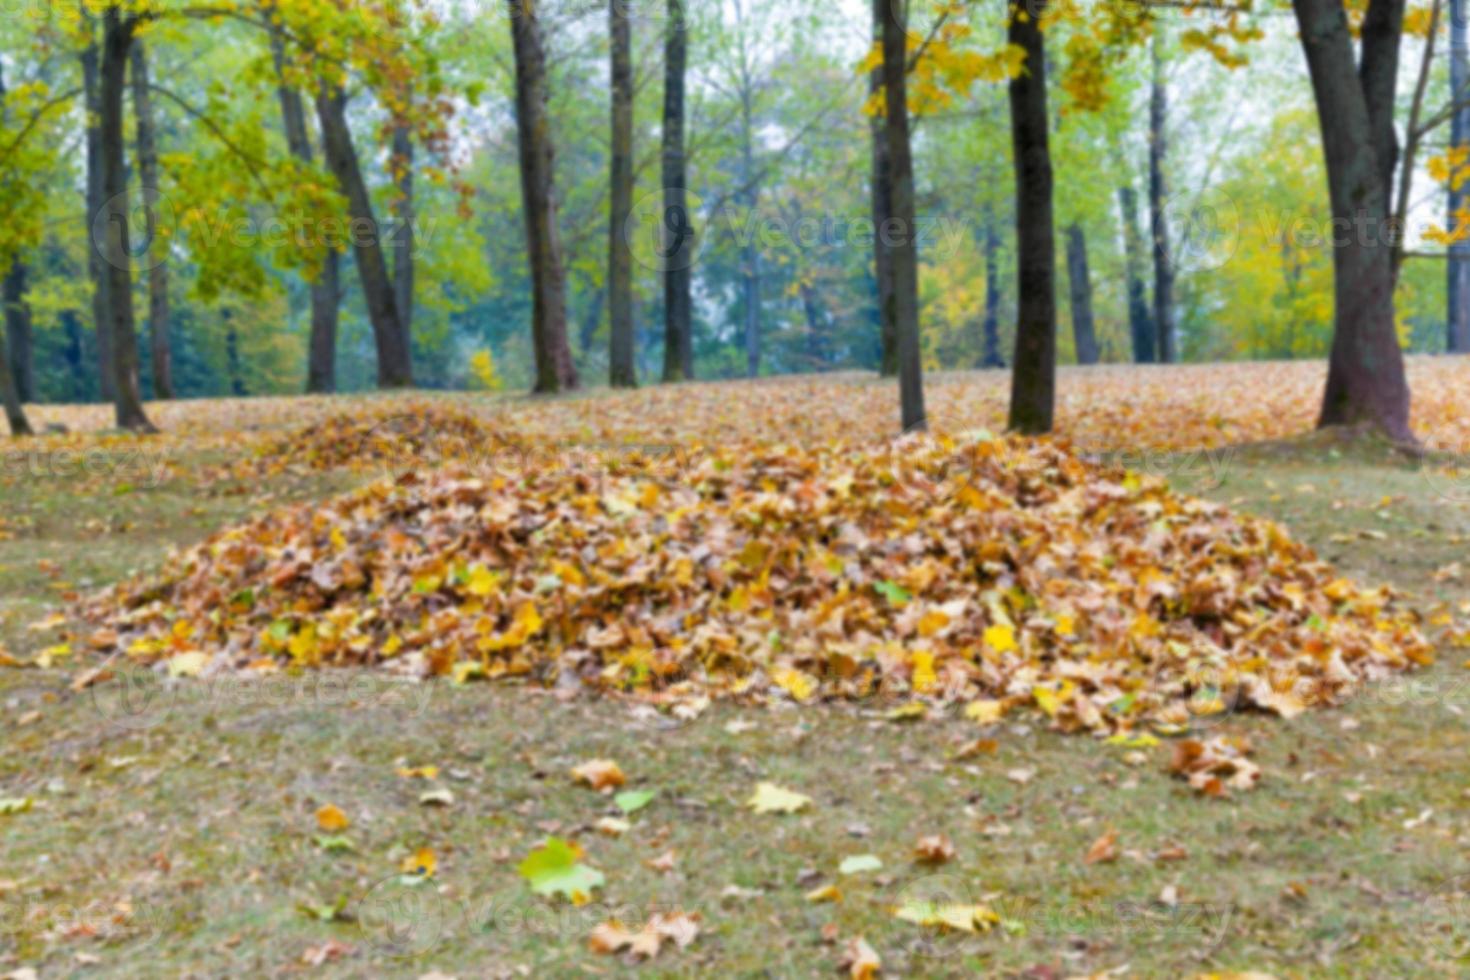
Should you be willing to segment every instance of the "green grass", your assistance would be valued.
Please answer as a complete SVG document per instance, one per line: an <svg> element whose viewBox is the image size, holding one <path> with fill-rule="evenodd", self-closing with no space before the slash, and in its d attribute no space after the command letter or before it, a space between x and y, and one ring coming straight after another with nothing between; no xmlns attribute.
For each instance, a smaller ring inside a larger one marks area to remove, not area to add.
<svg viewBox="0 0 1470 980"><path fill-rule="evenodd" d="M32 965L43 975L244 975L302 970L301 955L335 940L347 949L317 972L345 976L560 976L627 972L619 960L588 952L587 933L609 916L637 925L651 909L698 912L705 931L689 950L668 950L646 971L695 976L832 976L846 938L864 935L892 975L1016 975L1045 966L1061 977L1123 967L1142 977L1253 969L1288 976L1448 975L1468 967L1470 909L1445 882L1470 871L1470 676L1463 651L1445 650L1441 664L1410 681L1391 682L1347 707L1290 721L1235 715L1222 726L1253 738L1265 775L1258 790L1219 801L1199 798L1167 774L1167 744L1131 765L1126 750L1018 718L998 731L996 754L952 760L977 729L957 717L902 725L851 707L749 711L720 705L687 723L607 700L566 699L522 688L409 684L358 671L162 687L147 681L71 693L63 671L0 671L6 751L0 761L0 798L33 797L33 809L0 820L0 972ZM1470 510L1438 493L1418 465L1389 454L1317 442L1231 451L1205 473L1186 456L1151 460L1146 466L1241 509L1277 517L1353 576L1410 590L1422 605L1467 598L1465 585L1432 574L1464 554ZM52 641L28 628L66 591L112 581L261 506L328 493L347 478L312 478L206 494L181 476L154 488L37 480L8 486L5 516L23 529L0 547L0 640L19 653ZM514 866L547 833L578 840L608 886L582 909L532 896ZM985 901L1008 919L1008 927L979 937L935 936L891 916L892 907L917 896ZM624 837L604 837L592 825L615 811L608 798L572 784L568 769L592 757L616 758L634 786L658 791ZM756 816L741 806L760 779L810 794L815 805L796 816ZM316 844L315 809L329 801L347 811L354 851L332 855ZM455 800L449 808L419 805L426 783L397 776L396 767L434 764ZM439 854L438 876L414 888L394 881L401 859L426 845ZM959 854L937 870L910 863L916 837L947 833ZM1111 828L1122 854L1114 863L1084 865L1089 845ZM882 871L841 878L837 864L855 853L881 857ZM299 909L345 901L343 921L319 921ZM834 882L842 902L812 904L804 893ZM676 871L662 874L644 863L674 849ZM1175 910L1157 901L1169 885L1178 893ZM1036 772L1025 784L1006 776L1020 767Z"/></svg>

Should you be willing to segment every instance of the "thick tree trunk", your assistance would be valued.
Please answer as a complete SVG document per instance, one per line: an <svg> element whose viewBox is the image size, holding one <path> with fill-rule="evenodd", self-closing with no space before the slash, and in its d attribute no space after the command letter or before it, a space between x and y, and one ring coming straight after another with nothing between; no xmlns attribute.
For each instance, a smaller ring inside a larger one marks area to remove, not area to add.
<svg viewBox="0 0 1470 980"><path fill-rule="evenodd" d="M1008 41L1026 53L1023 71L1009 82L1009 90L1017 195L1017 260L1019 295L1009 426L1020 433L1037 434L1052 430L1055 398L1056 338L1056 272L1053 209L1053 174L1049 150L1044 39L1039 23L1044 4L1020 6L1008 25Z"/></svg>
<svg viewBox="0 0 1470 980"><path fill-rule="evenodd" d="M149 74L145 47L141 41L134 41L131 57L132 82L136 123L136 143L147 248L149 300L149 326L154 394L156 399L167 400L175 397L172 376L172 361L169 335L170 311L166 243L160 239L156 203L160 197L158 159L155 122L149 86Z"/></svg>
<svg viewBox="0 0 1470 980"><path fill-rule="evenodd" d="M693 225L688 213L687 190L687 160L685 146L685 100L687 53L687 39L683 0L667 0L668 18L665 39L665 97L663 113L662 178L664 192L661 234L664 243L661 258L664 270L665 312L665 352L663 381L674 381L694 378L692 310Z"/></svg>
<svg viewBox="0 0 1470 980"><path fill-rule="evenodd" d="M86 148L86 186L87 232L93 239L88 255L88 268L92 286L92 306L97 355L100 399L106 402L114 402L115 390L108 293L110 281L101 258L101 243L95 240L103 229L103 165L100 124L101 102L100 54L97 45L91 44L81 52L84 87L84 99L87 116L85 136Z"/></svg>
<svg viewBox="0 0 1470 980"><path fill-rule="evenodd" d="M982 326L982 353L980 367L985 368L1005 368L1005 363L1000 342L1000 310L1001 296L999 258L1000 240L993 213L987 205L984 228L981 233L983 239L982 246L985 269L986 285Z"/></svg>
<svg viewBox="0 0 1470 980"><path fill-rule="evenodd" d="M631 0L608 0L611 38L611 149L609 246L610 384L615 387L635 387L637 383L633 297L632 256L627 230L633 204L634 181L633 140L633 70L630 13Z"/></svg>
<svg viewBox="0 0 1470 980"><path fill-rule="evenodd" d="M906 91L907 67L907 23L903 5L873 0L888 11L883 17L882 55L885 96L885 130L890 169L891 235L879 235L888 252L894 295L894 318L898 351L902 425L905 432L928 428L924 400L919 322L918 285L918 257L915 212L915 192Z"/></svg>
<svg viewBox="0 0 1470 980"><path fill-rule="evenodd" d="M1450 0L1450 68L1452 99L1457 107L1452 118L1451 147L1463 151L1470 146L1470 40L1467 19L1470 15L1466 0ZM1449 249L1447 280L1447 351L1454 353L1470 353L1470 238L1452 243ZM1456 229L1455 215L1463 208L1468 200L1465 190L1451 183L1448 202L1449 228Z"/></svg>
<svg viewBox="0 0 1470 980"><path fill-rule="evenodd" d="M414 267L416 242L414 225L416 218L414 195L414 147L411 130L403 125L393 131L392 152L396 167L401 168L397 181L398 198L395 205L397 221L393 241L394 262L393 271L395 303L403 335L402 345L412 354L415 277Z"/></svg>
<svg viewBox="0 0 1470 980"><path fill-rule="evenodd" d="M339 254L334 248L322 247L318 256L320 267L315 278L309 283L311 324L308 351L307 392L315 395L335 392L336 341L340 298ZM272 33L271 42L278 82L277 95L282 109L283 125L289 150L298 161L309 166L313 164L314 155L306 121L304 103L299 90L285 83L284 45L279 33Z"/></svg>
<svg viewBox="0 0 1470 980"><path fill-rule="evenodd" d="M377 375L379 388L411 387L413 382L410 350L398 311L394 283L389 274L383 248L381 229L374 214L371 199L363 177L346 114L346 98L342 89L323 85L315 100L326 162L347 201L351 227L352 246L373 332L377 356Z"/></svg>
<svg viewBox="0 0 1470 980"><path fill-rule="evenodd" d="M32 314L27 295L29 270L25 259L17 255L4 281L3 290L5 337L8 348L7 364L0 364L0 370L8 369L13 380L17 396L21 403L34 402L36 397L33 370L33 337Z"/></svg>
<svg viewBox="0 0 1470 980"><path fill-rule="evenodd" d="M523 203L533 294L533 344L536 366L535 393L553 393L578 387L578 379L568 342L564 271L557 221L557 206L554 184L554 150L549 131L545 58L540 24L532 6L519 0L508 0L513 40L516 77L516 108Z"/></svg>
<svg viewBox="0 0 1470 980"><path fill-rule="evenodd" d="M129 213L124 128L124 98L130 52L134 39L135 20L124 18L115 6L105 12L100 74L100 138L102 162L103 227L93 229L94 242L100 237L100 262L108 283L108 326L111 336L115 418L118 429L148 432L156 431L144 412L139 375L139 361L131 289L131 249L129 235Z"/></svg>
<svg viewBox="0 0 1470 980"><path fill-rule="evenodd" d="M1155 281L1153 321L1156 329L1158 358L1163 364L1175 361L1174 270L1167 216L1165 209L1167 190L1165 167L1167 148L1167 92L1164 81L1159 36L1156 32L1151 44L1152 68L1149 119L1149 208Z"/></svg>
<svg viewBox="0 0 1470 980"><path fill-rule="evenodd" d="M1320 425L1371 425L1401 443L1415 442L1409 423L1410 395L1395 325L1391 241L1388 226L1388 185L1383 168L1385 154L1392 156L1392 80L1382 76L1396 71L1396 52L1401 36L1404 0L1372 0L1362 28L1362 74L1355 70L1352 38L1341 0L1292 0L1317 104L1335 226L1343 229L1334 242L1335 327Z"/></svg>
<svg viewBox="0 0 1470 980"><path fill-rule="evenodd" d="M884 116L875 114L870 120L871 151L871 206L874 229L874 257L881 344L880 372L883 377L898 377L899 363L893 282L888 250L882 245L881 236L892 214L890 164ZM873 7L875 43L882 44L884 22L891 5L883 0L875 0ZM884 78L881 66L872 70L870 77L870 94L877 95L883 91Z"/></svg>
<svg viewBox="0 0 1470 980"><path fill-rule="evenodd" d="M1082 365L1094 365L1100 360L1096 338L1089 265L1086 240L1083 230L1078 222L1073 222L1068 229L1067 252L1070 304L1077 361Z"/></svg>
<svg viewBox="0 0 1470 980"><path fill-rule="evenodd" d="M1119 187L1118 194L1123 223L1129 321L1134 361L1139 364L1153 363L1155 359L1155 333L1149 306L1147 290L1143 275L1144 257L1143 239L1138 227L1138 212L1137 195L1133 185Z"/></svg>

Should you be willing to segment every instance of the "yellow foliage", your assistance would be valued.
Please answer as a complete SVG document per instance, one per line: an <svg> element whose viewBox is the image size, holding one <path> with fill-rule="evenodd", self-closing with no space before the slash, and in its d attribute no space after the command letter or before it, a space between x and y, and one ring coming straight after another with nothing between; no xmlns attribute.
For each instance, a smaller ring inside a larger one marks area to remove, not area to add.
<svg viewBox="0 0 1470 980"><path fill-rule="evenodd" d="M470 373L475 389L485 391L498 391L503 387L503 381L497 371L492 352L487 348L474 353L470 359Z"/></svg>

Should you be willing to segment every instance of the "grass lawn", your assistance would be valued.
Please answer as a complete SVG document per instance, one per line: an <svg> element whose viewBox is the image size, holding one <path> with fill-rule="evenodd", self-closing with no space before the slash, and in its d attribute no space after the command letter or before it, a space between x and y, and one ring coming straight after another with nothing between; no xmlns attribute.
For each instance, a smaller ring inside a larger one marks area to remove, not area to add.
<svg viewBox="0 0 1470 980"><path fill-rule="evenodd" d="M571 976L628 973L625 961L588 950L592 928L613 917L635 928L653 911L698 913L701 936L640 969L676 975L831 976L849 939L861 935L881 956L885 975L1176 976L1253 970L1283 976L1449 975L1470 966L1470 678L1464 650L1444 649L1436 668L1382 685L1347 707L1292 719L1230 714L1214 726L1250 737L1265 775L1257 789L1218 800L1200 797L1168 774L1169 746L1133 749L1047 731L1040 716L1017 715L992 733L994 751L960 754L982 732L960 716L904 723L849 706L744 710L718 704L687 721L632 704L505 686L409 683L361 671L169 684L138 676L73 694L71 666L0 670L0 798L33 800L31 809L0 818L0 974L101 975ZM1316 439L1148 458L1145 464L1189 491L1282 521L1353 578L1398 585L1422 607L1470 599L1466 582L1439 572L1464 557L1470 526L1466 496L1413 461ZM169 549L269 505L324 496L367 475L300 473L204 488L194 476L224 451L183 447L161 481L64 474L13 480L6 488L0 546L0 647L27 656L55 641L32 627L69 592L105 584L157 564ZM548 833L578 841L607 883L586 906L534 896L515 867ZM573 783L568 770L593 757L617 760L633 788L657 791L620 837L598 832L598 820L620 814L609 798ZM1004 921L986 934L934 933L891 914L913 898L985 903ZM743 805L761 780L810 795L813 805L793 815L755 815ZM917 837L947 834L957 854L932 868L911 860ZM416 886L399 881L400 863L425 846L437 854L437 874ZM335 804L352 823L330 834L318 828L316 811ZM882 868L843 876L837 866L856 854L879 857ZM1116 857L1086 864L1090 847L1116 832ZM807 898L835 884L840 901ZM435 765L429 780L397 772Z"/></svg>

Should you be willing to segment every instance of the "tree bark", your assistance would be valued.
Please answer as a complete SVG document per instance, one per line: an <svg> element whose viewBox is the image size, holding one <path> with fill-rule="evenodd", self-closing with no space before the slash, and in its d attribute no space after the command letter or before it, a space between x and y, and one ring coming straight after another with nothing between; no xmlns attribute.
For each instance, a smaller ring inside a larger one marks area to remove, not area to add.
<svg viewBox="0 0 1470 980"><path fill-rule="evenodd" d="M982 247L986 280L982 334L982 353L980 367L985 368L1002 368L1006 366L1000 343L1000 307L1001 299L999 257L1000 241L993 212L987 205L984 228L981 233L983 238Z"/></svg>
<svg viewBox="0 0 1470 980"><path fill-rule="evenodd" d="M1055 241L1053 211L1053 174L1049 150L1044 39L1039 23L1045 4L1018 6L1008 25L1008 41L1026 53L1023 70L1009 82L1013 151L1016 171L1017 215L1018 320L1013 368L1009 426L1024 434L1043 434L1053 428L1056 355Z"/></svg>
<svg viewBox="0 0 1470 980"><path fill-rule="evenodd" d="M663 222L662 226L665 305L665 353L663 381L693 379L692 298L693 228L688 212L687 191L687 161L685 145L685 99L687 56L687 39L683 0L667 0L668 19L665 38L665 91L662 144Z"/></svg>
<svg viewBox="0 0 1470 980"><path fill-rule="evenodd" d="M170 337L170 307L166 243L160 239L156 202L160 198L158 156L155 121L151 99L146 51L142 42L135 40L131 55L132 82L136 128L137 153L148 255L149 326L154 394L155 399L168 400L175 397L173 382Z"/></svg>
<svg viewBox="0 0 1470 980"><path fill-rule="evenodd" d="M1151 45L1152 71L1149 118L1149 209L1155 281L1153 321L1156 329L1158 358L1161 363L1172 363L1175 359L1175 330L1173 293L1175 276L1165 204L1167 195L1165 168L1167 149L1167 90L1165 86L1159 36L1156 30Z"/></svg>
<svg viewBox="0 0 1470 980"><path fill-rule="evenodd" d="M94 237L102 227L103 191L103 165L100 124L102 107L101 98L100 53L94 42L82 51L81 57L84 85L84 100L87 116L85 140L86 144L86 202L88 235ZM88 252L88 268L92 286L92 306L98 365L99 390L101 401L112 402L115 398L114 372L108 294L110 281L101 258L101 243L94 240Z"/></svg>
<svg viewBox="0 0 1470 980"><path fill-rule="evenodd" d="M118 429L146 432L156 431L144 412L139 375L139 361L131 289L131 250L129 236L129 212L124 127L124 98L131 47L134 41L135 19L125 18L114 6L105 12L100 71L100 133L103 207L101 228L93 227L93 241L100 250L99 260L107 281L108 314L107 324L111 337L115 418Z"/></svg>
<svg viewBox="0 0 1470 980"><path fill-rule="evenodd" d="M1372 0L1362 28L1363 70L1355 72L1353 42L1341 0L1292 0L1314 92L1323 142L1334 223L1335 326L1320 426L1365 425L1375 427L1397 442L1415 443L1409 423L1410 394L1395 326L1391 245L1388 204L1389 184L1382 167L1387 146L1392 146L1392 79L1381 76L1395 72L1403 15L1403 0Z"/></svg>
<svg viewBox="0 0 1470 980"><path fill-rule="evenodd" d="M1122 185L1118 191L1123 223L1129 320L1134 362L1140 364L1153 363L1155 359L1155 335L1148 300L1147 287L1143 279L1144 253L1143 240L1138 227L1138 207L1136 190L1130 185Z"/></svg>
<svg viewBox="0 0 1470 980"><path fill-rule="evenodd" d="M346 98L342 89L323 85L315 100L326 161L348 203L352 246L375 340L379 388L411 387L413 383L411 355L397 307L394 283L389 274L382 244L381 228L375 217L346 116Z"/></svg>
<svg viewBox="0 0 1470 980"><path fill-rule="evenodd" d="M11 267L4 280L3 293L5 327L4 331L8 350L8 357L0 370L8 369L15 385L16 395L21 403L35 402L32 312L27 298L29 268L24 258L18 255L12 261Z"/></svg>
<svg viewBox="0 0 1470 980"><path fill-rule="evenodd" d="M392 142L392 153L396 166L401 168L397 182L398 198L396 203L397 221L393 242L394 260L393 276L396 307L403 335L402 345L411 355L413 330L415 278L415 253L416 243L414 223L416 219L414 196L414 147L411 130L405 126L397 126L394 131Z"/></svg>
<svg viewBox="0 0 1470 980"><path fill-rule="evenodd" d="M508 0L513 40L516 80L516 108L523 203L533 294L533 344L536 366L535 393L553 393L578 387L578 379L568 342L564 271L557 221L557 206L554 184L554 149L548 129L545 57L540 25L533 6L518 0Z"/></svg>
<svg viewBox="0 0 1470 980"><path fill-rule="evenodd" d="M611 149L609 245L610 383L613 387L637 387L634 331L632 257L627 228L633 205L634 180L633 141L633 73L630 10L632 0L608 0L611 42Z"/></svg>
<svg viewBox="0 0 1470 980"><path fill-rule="evenodd" d="M318 251L319 270L309 285L311 323L308 350L307 393L324 394L335 392L336 341L340 298L340 280L339 253L333 248L324 245ZM284 44L279 32L272 32L271 43L278 83L277 92L282 111L283 127L290 152L300 162L308 166L313 165L314 155L307 127L304 104L300 91L285 82Z"/></svg>
<svg viewBox="0 0 1470 980"><path fill-rule="evenodd" d="M1450 65L1452 102L1456 107L1452 119L1451 147L1463 151L1470 146L1470 40L1466 17L1470 17L1466 0L1450 0ZM1447 278L1447 351L1451 353L1470 353L1470 238L1452 243L1449 248ZM1454 217L1466 204L1467 196L1463 188L1457 188L1452 181L1448 199L1449 229L1463 232L1468 230L1457 226Z"/></svg>
<svg viewBox="0 0 1470 980"><path fill-rule="evenodd" d="M1070 302L1077 361L1081 365L1092 365L1098 363L1099 353L1096 337L1089 264L1085 234L1079 223L1073 222L1068 229L1067 256Z"/></svg>
<svg viewBox="0 0 1470 980"><path fill-rule="evenodd" d="M823 324L823 317L814 286L808 282L803 282L800 288L803 311L807 326L806 351L813 370L821 370L825 363L825 330Z"/></svg>
<svg viewBox="0 0 1470 980"><path fill-rule="evenodd" d="M0 332L0 397L11 434L15 436L31 435L32 431L24 413L10 366L10 359L3 332Z"/></svg>
<svg viewBox="0 0 1470 980"><path fill-rule="evenodd" d="M882 0L874 0L875 4L884 8L882 45L885 98L885 131L890 170L891 235L880 230L879 237L888 252L894 294L893 303L898 352L902 426L905 432L927 429L918 316L918 258L915 213L915 192L906 91L907 66L905 6Z"/></svg>
<svg viewBox="0 0 1470 980"><path fill-rule="evenodd" d="M881 344L880 374L884 377L897 377L899 370L896 318L892 272L888 250L882 245L881 234L892 215L890 164L884 116L875 115L870 118L871 154L871 206L874 229L874 259ZM875 43L882 44L884 23L891 4L881 0L875 0L873 7ZM883 70L880 65L870 73L870 95L883 93L884 79Z"/></svg>

